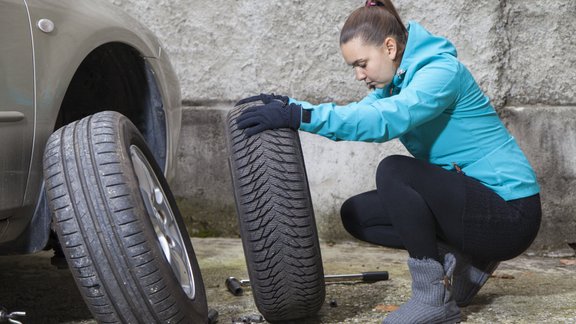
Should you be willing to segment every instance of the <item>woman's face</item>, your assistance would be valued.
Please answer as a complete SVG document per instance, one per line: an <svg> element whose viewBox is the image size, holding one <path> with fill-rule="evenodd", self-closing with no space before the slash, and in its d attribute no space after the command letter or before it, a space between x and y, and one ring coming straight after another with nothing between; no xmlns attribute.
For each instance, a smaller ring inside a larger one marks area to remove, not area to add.
<svg viewBox="0 0 576 324"><path fill-rule="evenodd" d="M370 89L379 88L383 88L391 82L399 64L394 61L397 54L397 44L394 38L388 37L381 46L377 46L369 44L365 44L360 37L356 37L341 46L341 50L345 61L349 65L353 67L357 81L364 81Z"/></svg>

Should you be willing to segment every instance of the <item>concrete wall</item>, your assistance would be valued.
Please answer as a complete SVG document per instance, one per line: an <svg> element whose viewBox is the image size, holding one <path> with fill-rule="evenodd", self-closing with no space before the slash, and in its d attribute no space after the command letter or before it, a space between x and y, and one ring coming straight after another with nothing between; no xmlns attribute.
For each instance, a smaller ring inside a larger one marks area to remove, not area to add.
<svg viewBox="0 0 576 324"><path fill-rule="evenodd" d="M358 100L366 94L364 86L354 81L351 69L345 65L338 48L339 30L348 14L365 1L343 1L323 2L296 0L280 2L268 2L243 0L214 2L205 0L160 0L156 2L141 0L110 0L142 21L163 40L179 75L186 107L179 159L179 177L173 188L194 232L203 235L237 235L233 196L228 172L226 147L223 135L223 121L233 102L243 97L262 92L273 92L315 102L331 101L345 102ZM544 203L544 218L541 232L532 250L560 254L574 253L566 244L576 242L575 196L572 190L576 173L574 135L575 104L573 86L576 79L576 40L573 36L576 29L576 2L569 0L493 0L434 2L411 0L396 0L395 4L406 21L415 19L433 32L450 38L458 49L460 58L470 69L482 87L488 94L533 164L541 180ZM385 144L335 143L314 135L301 133L303 149L321 238L328 240L349 239L341 225L338 214L340 204L348 197L374 188L375 167L382 158L391 154L407 154L396 140Z"/></svg>

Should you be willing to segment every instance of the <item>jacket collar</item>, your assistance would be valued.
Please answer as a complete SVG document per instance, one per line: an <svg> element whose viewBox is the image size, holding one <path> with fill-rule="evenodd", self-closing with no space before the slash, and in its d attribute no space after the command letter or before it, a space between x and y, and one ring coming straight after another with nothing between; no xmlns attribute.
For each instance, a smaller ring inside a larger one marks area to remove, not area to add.
<svg viewBox="0 0 576 324"><path fill-rule="evenodd" d="M408 37L401 63L392 81L394 87L399 87L404 81L407 74L411 75L420 67L428 62L432 56L447 55L457 57L457 53L456 49L452 43L443 37L433 35L422 26L416 22L410 21L407 28L408 32Z"/></svg>

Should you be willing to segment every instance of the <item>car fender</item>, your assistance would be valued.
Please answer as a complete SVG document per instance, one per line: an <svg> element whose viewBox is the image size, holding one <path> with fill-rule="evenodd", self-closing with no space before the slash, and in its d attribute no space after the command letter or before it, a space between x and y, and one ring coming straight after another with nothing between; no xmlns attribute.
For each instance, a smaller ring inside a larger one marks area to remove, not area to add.
<svg viewBox="0 0 576 324"><path fill-rule="evenodd" d="M84 59L98 47L113 42L119 42L128 45L134 49L145 59L152 71L159 89L166 118L167 144L166 164L164 168L168 181L174 177L174 163L181 120L181 98L179 82L167 56L160 43L150 30L117 7L105 1L85 0L25 0L28 10L33 44L35 92L35 128L33 149L30 170L24 202L24 206L37 210L22 217L15 217L12 221L11 227L27 228L39 235L36 229L31 229L33 223L47 223L41 219L50 215L38 215L44 212L42 200L42 157L47 139L55 129L57 116L70 82ZM33 252L44 247L38 238L32 246L28 246L26 252ZM46 240L49 228L40 231L46 231ZM40 26L41 19L45 25Z"/></svg>
<svg viewBox="0 0 576 324"><path fill-rule="evenodd" d="M178 134L180 129L181 103L179 82L160 43L150 30L115 6L105 1L83 0L27 0L32 28L34 51L36 88L44 90L36 94L37 125L36 146L43 147L51 132L68 86L81 63L93 50L102 45L112 42L122 42L134 48L148 61L161 88L160 91L163 98L170 98L172 102L163 102L167 118L167 128L170 132ZM41 19L48 19L54 23L53 32L43 32L37 25ZM170 155L165 170L174 170L171 166L178 143L168 143ZM42 152L34 152L37 164ZM40 170L39 163L37 168L33 166L32 170ZM169 181L174 175L166 174ZM169 140L175 136L168 136Z"/></svg>

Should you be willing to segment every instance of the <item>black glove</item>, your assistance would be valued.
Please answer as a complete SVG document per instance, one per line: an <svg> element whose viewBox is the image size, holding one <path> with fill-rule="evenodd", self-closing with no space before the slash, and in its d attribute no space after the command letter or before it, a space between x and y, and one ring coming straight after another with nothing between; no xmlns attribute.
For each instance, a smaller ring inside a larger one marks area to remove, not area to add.
<svg viewBox="0 0 576 324"><path fill-rule="evenodd" d="M263 94L262 92L262 94L242 99L236 103L236 106L245 104L250 102L261 101L265 104L267 104L273 101L273 100L277 100L281 101L284 105L288 105L289 99L289 97L285 96L276 95L272 93L270 94Z"/></svg>
<svg viewBox="0 0 576 324"><path fill-rule="evenodd" d="M271 101L270 103L263 105L250 107L243 111L237 119L236 121L238 129L245 129L245 133L248 137L259 133L265 130L281 128L289 128L296 130L300 127L302 106L295 104L284 105L281 101Z"/></svg>

